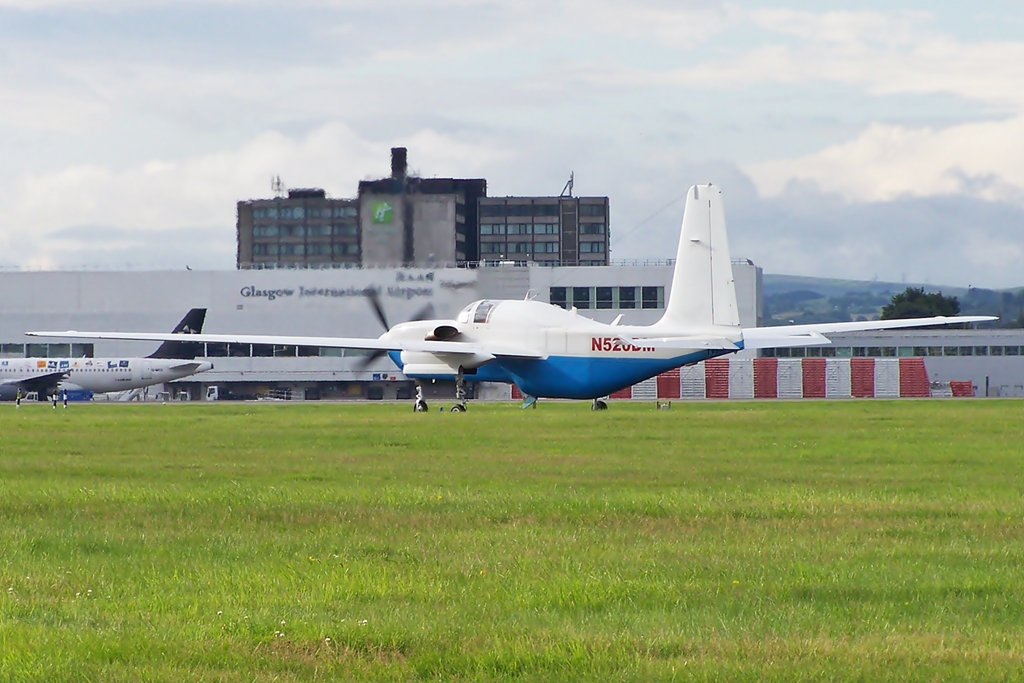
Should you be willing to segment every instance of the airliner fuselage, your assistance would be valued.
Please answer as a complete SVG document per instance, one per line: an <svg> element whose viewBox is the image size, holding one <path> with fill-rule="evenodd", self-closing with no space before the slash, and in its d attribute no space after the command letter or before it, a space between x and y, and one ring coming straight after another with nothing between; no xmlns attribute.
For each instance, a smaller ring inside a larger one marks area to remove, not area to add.
<svg viewBox="0 0 1024 683"><path fill-rule="evenodd" d="M191 360L144 358L69 358L59 359L15 358L0 360L0 398L9 400L15 396L20 387L14 383L38 376L63 374L63 378L58 378L50 384L55 387L70 389L80 388L96 393L117 392L175 380L212 369L212 363Z"/></svg>

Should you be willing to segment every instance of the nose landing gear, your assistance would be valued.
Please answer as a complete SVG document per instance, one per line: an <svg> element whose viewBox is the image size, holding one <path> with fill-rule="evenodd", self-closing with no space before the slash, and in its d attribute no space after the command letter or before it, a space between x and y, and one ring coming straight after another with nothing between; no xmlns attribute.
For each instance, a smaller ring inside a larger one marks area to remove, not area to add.
<svg viewBox="0 0 1024 683"><path fill-rule="evenodd" d="M466 392L465 381L461 365L456 376L456 403L451 407L451 412L466 412Z"/></svg>

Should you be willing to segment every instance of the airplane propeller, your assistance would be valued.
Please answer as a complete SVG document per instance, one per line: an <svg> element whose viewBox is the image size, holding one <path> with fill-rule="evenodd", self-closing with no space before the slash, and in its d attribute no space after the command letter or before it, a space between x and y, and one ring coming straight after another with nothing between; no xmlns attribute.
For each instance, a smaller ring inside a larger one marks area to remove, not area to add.
<svg viewBox="0 0 1024 683"><path fill-rule="evenodd" d="M391 327L389 324L382 305L378 291L373 288L368 288L363 291L363 295L368 298L375 314L379 322L386 331L390 331ZM434 314L434 308L432 303L429 302L413 315L409 322L424 320L431 318ZM365 370L371 363L387 354L387 351L381 350L373 350L370 354L366 356L358 364L358 369Z"/></svg>

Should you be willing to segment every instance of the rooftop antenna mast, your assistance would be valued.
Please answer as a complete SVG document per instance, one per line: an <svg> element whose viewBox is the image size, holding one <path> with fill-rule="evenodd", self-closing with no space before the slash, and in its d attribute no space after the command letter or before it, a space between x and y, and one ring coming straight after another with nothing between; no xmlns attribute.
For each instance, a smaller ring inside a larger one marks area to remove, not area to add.
<svg viewBox="0 0 1024 683"><path fill-rule="evenodd" d="M572 197L574 181L574 173L571 171L569 179L563 188L560 197Z"/></svg>
<svg viewBox="0 0 1024 683"><path fill-rule="evenodd" d="M278 198L284 198L286 194L286 189L284 184L279 175L277 175L272 178L271 187L275 197Z"/></svg>

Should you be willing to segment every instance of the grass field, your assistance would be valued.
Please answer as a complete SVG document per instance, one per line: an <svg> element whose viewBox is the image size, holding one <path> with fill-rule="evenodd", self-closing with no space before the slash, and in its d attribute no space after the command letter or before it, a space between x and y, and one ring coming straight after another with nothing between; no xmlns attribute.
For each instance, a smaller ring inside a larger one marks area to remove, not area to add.
<svg viewBox="0 0 1024 683"><path fill-rule="evenodd" d="M596 414L585 403L551 404L527 412L508 404L473 405L466 415L415 414L406 405L83 405L55 411L46 406L0 407L0 681L606 680L610 681L1009 680L1024 679L1024 401L677 402L669 411L623 402Z"/></svg>

